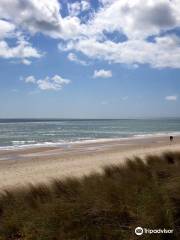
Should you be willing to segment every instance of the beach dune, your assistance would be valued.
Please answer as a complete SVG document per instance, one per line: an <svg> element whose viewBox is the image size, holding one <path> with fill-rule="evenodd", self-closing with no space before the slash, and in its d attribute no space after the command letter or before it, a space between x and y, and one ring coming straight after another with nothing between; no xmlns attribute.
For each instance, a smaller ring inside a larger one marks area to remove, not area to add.
<svg viewBox="0 0 180 240"><path fill-rule="evenodd" d="M14 150L0 150L0 190L24 186L28 184L49 183L55 178L80 177L95 172L101 173L104 166L114 164L124 163L126 159L136 156L139 157L143 157L148 154L160 154L167 151L180 151L180 137L175 137L174 143L170 143L168 135L167 137L156 137L136 138L120 140L106 140L72 144L57 147L34 147L23 149L25 148Z"/></svg>

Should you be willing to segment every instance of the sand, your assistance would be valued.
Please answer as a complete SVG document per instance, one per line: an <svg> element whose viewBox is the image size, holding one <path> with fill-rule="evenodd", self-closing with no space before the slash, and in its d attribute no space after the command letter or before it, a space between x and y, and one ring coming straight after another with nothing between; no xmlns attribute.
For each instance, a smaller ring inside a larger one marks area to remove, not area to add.
<svg viewBox="0 0 180 240"><path fill-rule="evenodd" d="M104 166L114 164L124 164L127 158L135 156L143 157L148 154L160 154L166 151L180 151L180 137L176 137L174 142L170 144L168 136L166 137L156 137L140 138L121 140L112 140L95 142L95 141L84 143L79 143L55 147L36 147L24 149L10 150L0 150L0 190L15 188L31 184L44 183L49 184L54 178L79 177L96 172L102 173Z"/></svg>

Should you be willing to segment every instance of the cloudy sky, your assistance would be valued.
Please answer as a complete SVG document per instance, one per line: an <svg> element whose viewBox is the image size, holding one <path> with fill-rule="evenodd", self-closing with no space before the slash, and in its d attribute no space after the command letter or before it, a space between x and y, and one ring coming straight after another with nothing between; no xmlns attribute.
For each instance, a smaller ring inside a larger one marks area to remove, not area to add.
<svg viewBox="0 0 180 240"><path fill-rule="evenodd" d="M180 0L63 0L0 0L0 118L37 117L82 118L104 118L169 117L180 117Z"/></svg>

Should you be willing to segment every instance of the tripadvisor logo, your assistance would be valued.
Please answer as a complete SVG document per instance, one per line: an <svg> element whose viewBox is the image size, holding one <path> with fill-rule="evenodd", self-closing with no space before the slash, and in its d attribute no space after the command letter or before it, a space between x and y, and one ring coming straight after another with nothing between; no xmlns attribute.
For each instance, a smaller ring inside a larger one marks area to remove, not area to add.
<svg viewBox="0 0 180 240"><path fill-rule="evenodd" d="M172 234L174 230L172 229L164 229L166 228L162 229L153 229L138 227L136 227L135 230L135 234L139 236L143 234Z"/></svg>
<svg viewBox="0 0 180 240"><path fill-rule="evenodd" d="M135 230L135 234L138 235L142 235L143 233L143 228L139 227L136 227Z"/></svg>

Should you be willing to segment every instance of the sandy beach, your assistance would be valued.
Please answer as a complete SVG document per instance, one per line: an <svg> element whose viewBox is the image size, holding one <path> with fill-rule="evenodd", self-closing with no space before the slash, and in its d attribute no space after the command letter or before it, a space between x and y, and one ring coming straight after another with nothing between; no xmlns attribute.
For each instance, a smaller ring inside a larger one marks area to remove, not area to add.
<svg viewBox="0 0 180 240"><path fill-rule="evenodd" d="M114 164L124 163L126 159L135 156L143 157L148 154L160 154L166 151L180 151L180 137L176 137L173 143L170 144L168 136L166 137L157 137L139 138L119 140L100 141L96 142L95 141L83 143L78 143L55 147L37 147L24 149L0 150L0 190L4 189L25 186L28 184L47 183L51 182L54 178L79 177L95 172L101 172L104 166Z"/></svg>

